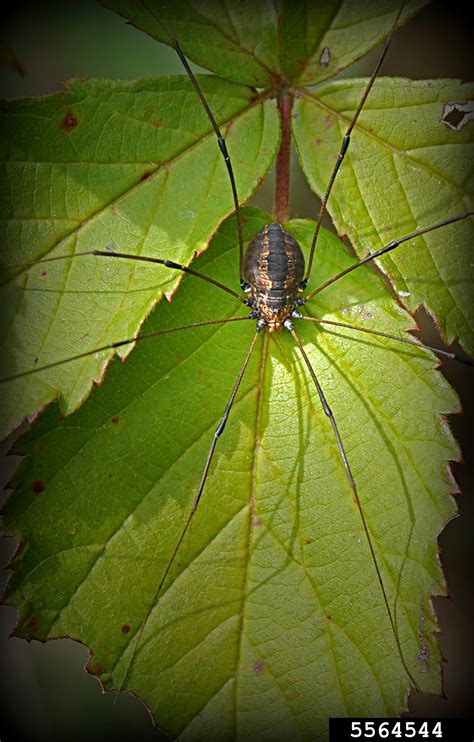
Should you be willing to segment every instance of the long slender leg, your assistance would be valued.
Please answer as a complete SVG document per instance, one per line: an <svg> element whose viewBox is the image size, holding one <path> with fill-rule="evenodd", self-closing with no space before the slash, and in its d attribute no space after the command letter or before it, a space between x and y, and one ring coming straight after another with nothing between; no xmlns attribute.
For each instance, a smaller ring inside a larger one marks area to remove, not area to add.
<svg viewBox="0 0 474 742"><path fill-rule="evenodd" d="M355 482L340 435L333 413L326 399L318 379L309 359L299 338L294 329L291 321L287 320L285 325L290 332L301 353L317 391L324 411L330 421L347 477L355 499L377 576L383 597L383 599L402 664L409 679L416 690L420 690L419 686L408 668L404 658L396 626L390 607L387 592L384 584L365 516L362 507Z"/></svg>
<svg viewBox="0 0 474 742"><path fill-rule="evenodd" d="M187 73L212 125L218 141L218 145L225 162L230 181L234 203L237 222L239 245L239 269L241 285L245 284L243 276L244 245L240 207L231 159L227 149L226 143L202 90L177 40L165 24L148 4L145 0L140 0L147 11L160 26L170 39L171 45L175 50L184 68Z"/></svg>
<svg viewBox="0 0 474 742"><path fill-rule="evenodd" d="M367 328L364 328L347 323L330 320L319 319L303 315L299 318L309 321L324 325L328 325L357 331L386 338L407 344L415 347L432 351L438 354L469 366L474 366L474 361L470 359L459 356L452 352L425 344L414 340Z"/></svg>
<svg viewBox="0 0 474 742"><path fill-rule="evenodd" d="M119 687L118 692L123 688L130 671L146 625L159 598L164 583L173 564L199 504L207 479L210 467L218 439L222 435L241 382L256 344L260 331L258 327L247 352L223 415L214 433L200 481L190 512L163 573L153 598L137 634L134 646Z"/></svg>
<svg viewBox="0 0 474 742"><path fill-rule="evenodd" d="M57 366L95 354L106 350L120 347L129 344L135 343L162 335L168 334L182 330L246 320L253 319L252 315L245 317L233 317L216 320L210 320L201 322L197 322L140 335L134 338L130 338L105 345L41 366L0 379L0 384L53 368Z"/></svg>
<svg viewBox="0 0 474 742"><path fill-rule="evenodd" d="M339 153L325 193L322 200L321 205L311 246L306 274L301 285L302 289L306 288L311 273L316 245L321 226L321 222L327 205L330 194L338 172L350 144L350 139L352 131L356 123L385 58L397 25L404 7L406 0L403 0L390 32L386 40L381 54L366 87L358 106L343 138L341 148Z"/></svg>
<svg viewBox="0 0 474 742"><path fill-rule="evenodd" d="M300 301L301 304L306 303L323 290L357 268L395 249L400 245L410 240L437 229L464 219L474 215L473 211L452 217L430 226L418 230L391 242L379 250L369 255L340 272L322 284L310 293L307 297L303 297Z"/></svg>
<svg viewBox="0 0 474 742"><path fill-rule="evenodd" d="M181 264L172 261L150 257L110 251L98 250L89 250L80 252L67 256L56 256L48 258L44 258L31 263L0 267L0 270L9 270L18 268L27 269L39 264L63 260L70 260L75 258L93 255L111 258L117 258L157 264L193 275L223 290L236 298L242 303L246 303L246 300L240 296L237 292L218 281Z"/></svg>

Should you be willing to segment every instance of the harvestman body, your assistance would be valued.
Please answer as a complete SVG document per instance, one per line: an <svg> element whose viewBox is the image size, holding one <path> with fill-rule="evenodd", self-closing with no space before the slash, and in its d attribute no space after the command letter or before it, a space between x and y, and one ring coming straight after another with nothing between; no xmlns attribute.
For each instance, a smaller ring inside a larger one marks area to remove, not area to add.
<svg viewBox="0 0 474 742"><path fill-rule="evenodd" d="M270 332L278 331L283 325L291 326L289 319L299 303L297 296L300 290L305 268L303 253L296 240L278 224L272 223L265 226L249 245L244 262L244 277L248 283L248 289L250 296L249 304L254 311L252 315L258 320L257 326L260 330L267 326Z"/></svg>
<svg viewBox="0 0 474 742"><path fill-rule="evenodd" d="M350 136L383 61L403 8L402 4L375 69L344 137L341 148L322 203L312 243L306 270L302 251L297 241L278 223L267 224L252 241L244 255L240 209L232 166L225 142L201 89L177 41L161 20L143 3L168 36L182 63L206 111L215 133L229 174L238 226L240 282L244 297L232 289L190 268L172 261L98 250L92 250L78 255L94 255L155 263L196 276L229 293L251 309L250 315L232 320L213 320L184 326L193 327L247 319L256 320L256 331L246 355L221 420L214 434L191 510L163 573L150 608L134 638L135 642L119 688L123 687L130 671L146 625L160 596L161 590L196 511L204 489L217 442L223 432L242 379L259 336L264 330L273 333L285 329L290 332L305 362L325 413L330 421L342 462L358 509L401 662L413 687L418 688L404 658L387 594L359 498L356 485L335 420L311 363L293 326L293 319L315 321L390 338L420 348L418 342L347 324L315 319L302 315L299 308L312 299L321 291L348 273L418 236L470 216L471 212L459 215L404 236L345 269L315 289L307 296L303 295L312 269L314 254L322 217L336 176L350 142ZM118 347L135 341L128 339L37 368L27 373L36 373L64 362L77 359L104 349ZM457 358L453 353L421 345L445 356L471 364L466 359ZM137 338L142 339L162 334L157 332ZM64 259L60 257L36 262ZM22 373L8 378L26 375Z"/></svg>

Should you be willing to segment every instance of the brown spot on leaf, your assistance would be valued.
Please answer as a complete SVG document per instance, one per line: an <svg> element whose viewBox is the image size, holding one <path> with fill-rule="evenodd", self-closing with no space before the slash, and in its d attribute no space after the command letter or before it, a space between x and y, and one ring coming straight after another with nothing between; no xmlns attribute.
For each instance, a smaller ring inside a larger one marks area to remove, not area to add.
<svg viewBox="0 0 474 742"><path fill-rule="evenodd" d="M343 242L346 247L350 248L353 253L352 247L352 244L350 239L346 232L338 235L339 239Z"/></svg>
<svg viewBox="0 0 474 742"><path fill-rule="evenodd" d="M330 614L326 614L326 617L328 621L331 621L332 619L332 615Z"/></svg>
<svg viewBox="0 0 474 742"><path fill-rule="evenodd" d="M43 269L42 271L41 269L40 275L43 277L48 277L49 273L47 269Z"/></svg>
<svg viewBox="0 0 474 742"><path fill-rule="evenodd" d="M121 628L122 633L125 634L129 633L131 629L130 625L126 624L124 624Z"/></svg>
<svg viewBox="0 0 474 742"><path fill-rule="evenodd" d="M152 173L150 171L146 171L141 175L140 180L140 182L142 182L148 179Z"/></svg>
<svg viewBox="0 0 474 742"><path fill-rule="evenodd" d="M45 488L45 483L41 480L34 480L32 485L32 489L34 493L38 494L42 493Z"/></svg>
<svg viewBox="0 0 474 742"><path fill-rule="evenodd" d="M322 51L319 62L318 63L318 67L323 68L324 68L328 67L330 59L330 51L329 47L325 47Z"/></svg>
<svg viewBox="0 0 474 742"><path fill-rule="evenodd" d="M261 674L264 672L265 668L265 664L263 660L258 660L253 663L253 664L252 668L254 673L257 674Z"/></svg>
<svg viewBox="0 0 474 742"><path fill-rule="evenodd" d="M332 118L331 114L327 114L324 119L323 121L325 128L331 128L331 127L333 124L333 116Z"/></svg>
<svg viewBox="0 0 474 742"><path fill-rule="evenodd" d="M118 416L113 416L111 420L111 423L114 425L118 425L120 421L120 417Z"/></svg>
<svg viewBox="0 0 474 742"><path fill-rule="evenodd" d="M72 111L68 111L60 123L60 128L68 132L74 129L78 124L78 119Z"/></svg>
<svg viewBox="0 0 474 742"><path fill-rule="evenodd" d="M34 616L31 616L28 622L28 625L32 633L36 633L38 626L37 618L33 615Z"/></svg>

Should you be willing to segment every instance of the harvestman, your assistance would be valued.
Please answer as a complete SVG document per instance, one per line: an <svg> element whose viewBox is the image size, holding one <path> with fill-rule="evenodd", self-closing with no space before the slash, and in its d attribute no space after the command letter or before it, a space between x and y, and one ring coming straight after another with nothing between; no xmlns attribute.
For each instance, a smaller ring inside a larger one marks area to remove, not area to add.
<svg viewBox="0 0 474 742"><path fill-rule="evenodd" d="M165 580L174 562L197 509L204 490L217 443L224 430L243 377L260 335L265 331L272 333L284 329L291 334L308 370L323 410L330 422L339 453L345 469L347 481L355 499L401 663L413 687L419 690L419 686L409 670L402 651L396 625L355 482L335 418L325 396L317 375L294 327L294 321L305 320L344 328L387 338L419 348L426 348L446 357L472 365L470 361L447 351L421 344L417 341L340 322L312 318L303 314L301 309L321 292L347 274L419 236L469 217L473 212L464 213L420 229L393 241L338 273L304 296L304 292L311 274L321 222L336 177L350 143L351 135L385 57L404 6L400 8L377 63L346 132L321 205L306 268L301 248L294 238L277 223L267 224L251 242L245 254L239 199L231 161L224 138L195 76L177 40L161 19L143 2L146 8L170 39L170 44L177 53L205 110L217 138L218 145L225 162L232 191L238 230L240 287L245 296L214 279L173 261L99 250L84 251L73 256L93 255L154 263L189 274L213 284L250 308L250 316L193 323L176 328L171 331L244 320L256 320L256 330L245 356L220 422L214 433L197 491L191 509L162 575L153 600L135 637L135 643L123 675L119 690L123 687L130 672L148 620L158 600ZM111 348L116 348L138 340L125 339L0 380L7 381L37 372ZM154 337L164 333L159 331L140 336L139 340ZM288 104L288 97L284 95L279 99L280 109ZM61 256L38 261L34 264L66 259Z"/></svg>

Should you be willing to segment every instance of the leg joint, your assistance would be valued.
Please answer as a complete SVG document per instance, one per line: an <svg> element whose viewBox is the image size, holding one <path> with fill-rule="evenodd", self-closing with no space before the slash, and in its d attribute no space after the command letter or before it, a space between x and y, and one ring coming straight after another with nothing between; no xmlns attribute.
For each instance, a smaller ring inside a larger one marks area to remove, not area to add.
<svg viewBox="0 0 474 742"><path fill-rule="evenodd" d="M230 157L227 148L224 138L222 136L218 136L218 144L221 151L226 161L230 161Z"/></svg>
<svg viewBox="0 0 474 742"><path fill-rule="evenodd" d="M225 414L221 420L214 434L214 438L216 439L221 436L224 430L227 420L227 414Z"/></svg>
<svg viewBox="0 0 474 742"><path fill-rule="evenodd" d="M343 142L340 153L340 159L342 160L346 153L350 143L350 135L345 134L347 135L344 136Z"/></svg>

